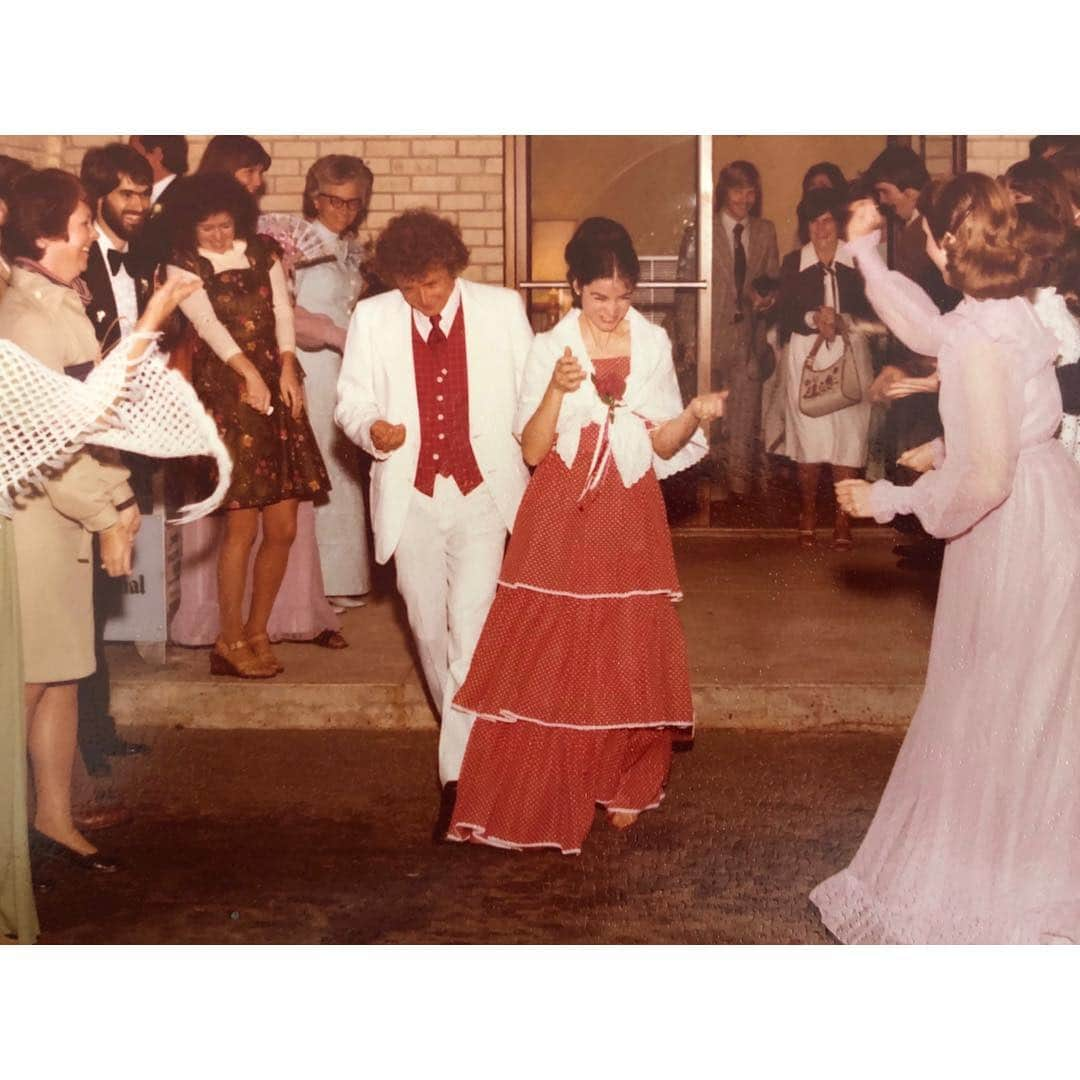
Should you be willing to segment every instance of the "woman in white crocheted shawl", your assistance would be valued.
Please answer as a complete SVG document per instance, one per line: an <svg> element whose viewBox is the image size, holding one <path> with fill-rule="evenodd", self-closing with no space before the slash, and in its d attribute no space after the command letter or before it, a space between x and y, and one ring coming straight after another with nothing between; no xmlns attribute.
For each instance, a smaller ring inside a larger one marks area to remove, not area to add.
<svg viewBox="0 0 1080 1080"><path fill-rule="evenodd" d="M76 177L59 170L44 170L25 177L14 185L5 237L15 262L11 285L0 302L0 336L29 352L62 378L53 380L55 410L70 418L70 431L58 431L56 422L34 426L41 393L21 397L14 350L6 349L0 384L5 391L3 485L0 513L4 518L0 613L5 641L21 642L21 652L5 648L0 666L2 734L0 790L5 794L0 817L0 921L4 933L31 940L37 927L27 890L25 820L25 749L29 745L36 799L32 847L43 857L62 858L89 870L115 870L117 866L78 831L71 820L71 781L77 723L75 681L94 668L90 553L92 532L101 533L101 557L107 571L115 577L130 571L133 524L124 509L126 469L102 462L76 446L101 413L95 406L87 417L87 387L71 379L69 392L81 402L81 411L64 409L66 374L93 374L98 357L96 339L78 292L96 231L85 195ZM189 290L175 285L152 298L137 330L156 330ZM11 507L10 494L31 478L35 486ZM117 397L127 369L102 391ZM17 579L14 572L15 550L25 565ZM52 469L46 477L39 470L47 463ZM25 719L21 705L25 680Z"/></svg>

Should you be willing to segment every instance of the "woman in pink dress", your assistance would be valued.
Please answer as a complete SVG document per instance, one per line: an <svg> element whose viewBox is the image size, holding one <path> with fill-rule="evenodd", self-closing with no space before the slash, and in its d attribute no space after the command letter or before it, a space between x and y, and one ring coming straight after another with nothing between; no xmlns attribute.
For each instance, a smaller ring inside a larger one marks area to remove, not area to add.
<svg viewBox="0 0 1080 1080"><path fill-rule="evenodd" d="M1080 636L1074 628L1080 597L1080 471L1054 436L1063 411L1053 365L1059 347L1024 297L1029 259L1015 244L1015 211L1005 189L981 174L965 174L931 190L924 209L928 252L965 299L945 317L914 284L885 268L876 248L878 218L871 204L858 204L848 233L873 306L892 330L915 352L938 356L943 439L911 450L900 460L925 473L911 488L851 479L837 484L838 497L849 513L886 523L896 514L915 513L930 534L947 539L924 693L872 823L851 864L811 892L825 925L844 943L1026 943L1080 940Z"/></svg>
<svg viewBox="0 0 1080 1080"><path fill-rule="evenodd" d="M672 603L681 596L658 478L687 467L707 454L699 423L722 415L724 394L703 394L683 409L667 334L629 306L640 268L629 236L621 224L593 217L582 223L565 250L575 307L550 331L536 337L530 353L516 422L526 462L537 467L517 515L495 599L455 707L476 714L461 772L448 838L510 848L549 847L578 854L600 803L616 827L626 827L662 800L675 738L691 738L693 717L685 643Z"/></svg>

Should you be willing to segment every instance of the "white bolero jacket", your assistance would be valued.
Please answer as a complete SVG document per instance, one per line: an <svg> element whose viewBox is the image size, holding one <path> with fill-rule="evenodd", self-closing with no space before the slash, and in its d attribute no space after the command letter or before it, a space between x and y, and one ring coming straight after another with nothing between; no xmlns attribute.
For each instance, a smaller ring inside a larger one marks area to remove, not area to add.
<svg viewBox="0 0 1080 1080"><path fill-rule="evenodd" d="M609 435L612 458L625 487L633 486L652 467L661 480L689 467L706 456L707 446L703 433L697 429L689 442L666 461L654 453L648 428L678 416L684 407L676 376L670 340L665 330L630 308L627 316L630 326L631 364L622 405L615 409ZM574 308L550 330L535 337L528 358L513 431L519 437L546 392L555 365L568 345L587 375L578 390L563 397L556 428L554 450L568 467L572 467L579 447L581 429L591 423L604 424L609 408L599 397L591 377L595 371L580 330L581 310Z"/></svg>

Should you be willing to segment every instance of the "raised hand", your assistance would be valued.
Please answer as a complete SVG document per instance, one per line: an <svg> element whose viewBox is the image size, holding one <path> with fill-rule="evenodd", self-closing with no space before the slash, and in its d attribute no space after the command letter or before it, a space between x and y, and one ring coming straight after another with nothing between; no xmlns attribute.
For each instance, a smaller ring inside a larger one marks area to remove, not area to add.
<svg viewBox="0 0 1080 1080"><path fill-rule="evenodd" d="M868 235L881 228L883 224L883 219L880 212L872 199L859 199L851 204L851 213L847 227L847 240L853 240Z"/></svg>
<svg viewBox="0 0 1080 1080"><path fill-rule="evenodd" d="M389 453L399 448L405 442L406 430L404 424L393 424L381 419L373 422L370 429L371 442L380 453Z"/></svg>
<svg viewBox="0 0 1080 1080"><path fill-rule="evenodd" d="M562 394L577 391L585 377L585 372L577 359L568 345L562 355L557 361L551 379L550 386Z"/></svg>
<svg viewBox="0 0 1080 1080"><path fill-rule="evenodd" d="M692 399L688 407L695 418L700 422L709 421L723 416L727 397L728 397L730 390L717 391L700 395Z"/></svg>
<svg viewBox="0 0 1080 1080"><path fill-rule="evenodd" d="M136 324L136 330L154 332L160 328L183 300L203 287L201 279L193 274L171 276L158 285L148 300L144 311Z"/></svg>

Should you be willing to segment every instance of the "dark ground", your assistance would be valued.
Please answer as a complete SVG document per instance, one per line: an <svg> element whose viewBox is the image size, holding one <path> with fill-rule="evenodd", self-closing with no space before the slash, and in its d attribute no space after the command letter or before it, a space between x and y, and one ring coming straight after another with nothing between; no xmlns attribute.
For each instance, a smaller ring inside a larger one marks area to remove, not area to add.
<svg viewBox="0 0 1080 1080"><path fill-rule="evenodd" d="M600 815L580 857L545 852L513 853L471 845L433 844L429 838L438 800L434 784L435 734L415 731L126 731L153 742L153 753L114 768L114 790L138 811L134 823L94 835L100 847L123 860L123 870L109 877L68 869L50 871L51 889L38 897L43 944L496 943L816 943L830 941L806 896L815 883L847 864L865 831L897 751L900 734L702 731L692 751L676 755L667 801L625 834L611 830Z"/></svg>

